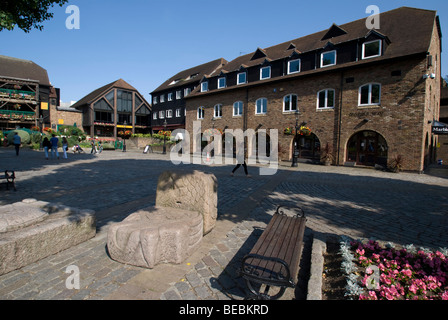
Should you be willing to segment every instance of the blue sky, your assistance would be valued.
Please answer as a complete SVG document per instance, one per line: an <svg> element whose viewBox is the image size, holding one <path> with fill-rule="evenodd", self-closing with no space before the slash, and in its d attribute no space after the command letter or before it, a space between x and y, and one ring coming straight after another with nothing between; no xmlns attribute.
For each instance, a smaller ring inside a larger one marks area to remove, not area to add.
<svg viewBox="0 0 448 320"><path fill-rule="evenodd" d="M95 89L121 78L135 87L149 101L151 92L167 79L178 72L221 57L229 61L242 54L253 52L259 47L264 48L329 28L332 23L341 24L367 17L366 8L370 5L377 5L382 13L403 6L437 10L440 17L443 35L442 76L448 76L448 1L444 0L367 0L322 1L272 0L228 0L224 1L202 0L130 0L126 1L108 0L72 0L62 7L57 6L51 9L55 18L44 23L43 31L34 30L27 34L20 29L0 32L0 54L33 61L47 70L52 84L61 89L61 98L63 102L77 101ZM67 5L77 5L80 12L80 30L66 28L66 21L69 16L66 12Z"/></svg>

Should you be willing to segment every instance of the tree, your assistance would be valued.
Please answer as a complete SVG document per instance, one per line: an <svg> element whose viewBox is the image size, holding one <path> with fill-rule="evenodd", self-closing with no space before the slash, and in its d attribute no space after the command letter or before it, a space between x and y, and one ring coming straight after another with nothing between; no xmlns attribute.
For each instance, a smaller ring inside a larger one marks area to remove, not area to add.
<svg viewBox="0 0 448 320"><path fill-rule="evenodd" d="M0 31L5 30L13 30L17 26L26 33L30 32L32 28L42 30L44 26L40 23L53 18L53 13L48 12L49 8L57 4L61 7L69 0L0 0Z"/></svg>

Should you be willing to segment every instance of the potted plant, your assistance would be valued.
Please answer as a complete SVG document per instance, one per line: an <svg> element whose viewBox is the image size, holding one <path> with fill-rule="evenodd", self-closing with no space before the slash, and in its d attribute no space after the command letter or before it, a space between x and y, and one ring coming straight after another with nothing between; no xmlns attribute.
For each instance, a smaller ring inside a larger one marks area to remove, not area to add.
<svg viewBox="0 0 448 320"><path fill-rule="evenodd" d="M403 157L400 155L396 155L388 165L388 169L392 172L397 173L401 171L402 170L403 162Z"/></svg>
<svg viewBox="0 0 448 320"><path fill-rule="evenodd" d="M321 157L321 163L327 166L330 166L332 163L334 159L334 155L333 152L332 147L327 141L327 143L323 149L323 153Z"/></svg>

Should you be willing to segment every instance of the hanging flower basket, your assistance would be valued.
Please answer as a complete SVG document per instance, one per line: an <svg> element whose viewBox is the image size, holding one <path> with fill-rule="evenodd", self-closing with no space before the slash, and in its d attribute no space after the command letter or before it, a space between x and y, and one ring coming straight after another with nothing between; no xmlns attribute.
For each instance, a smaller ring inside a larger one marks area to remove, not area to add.
<svg viewBox="0 0 448 320"><path fill-rule="evenodd" d="M299 135L303 136L307 136L311 135L311 131L309 127L303 126L301 126L299 130Z"/></svg>
<svg viewBox="0 0 448 320"><path fill-rule="evenodd" d="M223 131L220 129L208 129L206 130L205 130L203 135L206 137L210 137L216 135L223 135Z"/></svg>
<svg viewBox="0 0 448 320"><path fill-rule="evenodd" d="M294 127L288 127L284 129L284 134L287 135L294 135Z"/></svg>
<svg viewBox="0 0 448 320"><path fill-rule="evenodd" d="M117 135L123 139L129 139L131 137L132 133L132 131L128 130L124 131L118 131Z"/></svg>

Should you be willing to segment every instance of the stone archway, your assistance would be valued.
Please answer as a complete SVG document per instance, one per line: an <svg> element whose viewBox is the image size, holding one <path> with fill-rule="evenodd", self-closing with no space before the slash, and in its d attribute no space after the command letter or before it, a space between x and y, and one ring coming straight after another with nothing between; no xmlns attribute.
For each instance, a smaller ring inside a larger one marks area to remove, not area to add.
<svg viewBox="0 0 448 320"><path fill-rule="evenodd" d="M355 133L349 140L347 144L347 152L346 161L354 163L357 165L371 166L380 165L385 167L387 166L388 148L387 142L383 136L377 132L368 130Z"/></svg>

